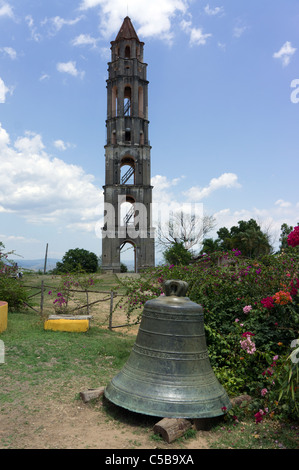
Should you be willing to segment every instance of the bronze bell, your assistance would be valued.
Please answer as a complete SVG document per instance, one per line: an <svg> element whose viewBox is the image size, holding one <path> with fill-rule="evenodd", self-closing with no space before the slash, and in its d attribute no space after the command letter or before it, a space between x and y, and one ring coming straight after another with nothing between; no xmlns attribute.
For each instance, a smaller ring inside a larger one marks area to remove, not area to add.
<svg viewBox="0 0 299 470"><path fill-rule="evenodd" d="M105 396L108 400L121 407L137 413L160 417L185 418L209 418L224 415L223 407L231 408L231 404L226 392L217 379L210 365L204 330L203 310L201 306L191 301L186 295L188 285L185 281L171 280L165 282L163 288L165 296L146 301L138 334L130 356L121 371L114 377L105 390Z"/></svg>

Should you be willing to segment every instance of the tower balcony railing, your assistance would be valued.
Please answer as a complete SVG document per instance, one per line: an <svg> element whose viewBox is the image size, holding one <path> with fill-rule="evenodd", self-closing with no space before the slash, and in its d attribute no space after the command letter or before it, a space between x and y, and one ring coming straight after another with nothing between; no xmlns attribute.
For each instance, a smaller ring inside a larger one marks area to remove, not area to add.
<svg viewBox="0 0 299 470"><path fill-rule="evenodd" d="M123 220L125 225L134 224L134 220L131 220L134 214L135 214L135 210L133 206L132 206L125 216Z"/></svg>
<svg viewBox="0 0 299 470"><path fill-rule="evenodd" d="M121 184L126 184L126 183L134 173L135 171L134 167L130 167L127 171L122 177L121 180Z"/></svg>
<svg viewBox="0 0 299 470"><path fill-rule="evenodd" d="M130 113L131 103L129 99L125 104L124 107L124 115L126 116L130 116Z"/></svg>

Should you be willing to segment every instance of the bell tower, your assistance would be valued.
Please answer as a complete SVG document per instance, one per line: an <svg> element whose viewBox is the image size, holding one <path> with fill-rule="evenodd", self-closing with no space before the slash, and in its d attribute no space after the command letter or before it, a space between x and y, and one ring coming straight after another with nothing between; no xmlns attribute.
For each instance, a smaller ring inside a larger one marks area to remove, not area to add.
<svg viewBox="0 0 299 470"><path fill-rule="evenodd" d="M155 265L154 248L154 231L151 220L151 206L152 200L150 143L148 133L148 94L147 65L143 60L143 53L144 43L140 41L128 15L124 20L116 39L111 42L111 60L108 64L107 95L107 139L105 150L104 221L104 226L102 230L102 269L106 272L120 272L120 254L125 245L130 244L134 247L135 272Z"/></svg>

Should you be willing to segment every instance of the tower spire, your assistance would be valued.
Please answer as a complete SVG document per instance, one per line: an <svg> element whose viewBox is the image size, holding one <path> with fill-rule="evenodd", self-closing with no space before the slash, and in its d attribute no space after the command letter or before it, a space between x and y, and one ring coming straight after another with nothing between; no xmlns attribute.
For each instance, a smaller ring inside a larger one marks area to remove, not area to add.
<svg viewBox="0 0 299 470"><path fill-rule="evenodd" d="M127 39L129 40L134 39L140 42L137 34L129 16L126 16L115 40L115 42L122 40Z"/></svg>

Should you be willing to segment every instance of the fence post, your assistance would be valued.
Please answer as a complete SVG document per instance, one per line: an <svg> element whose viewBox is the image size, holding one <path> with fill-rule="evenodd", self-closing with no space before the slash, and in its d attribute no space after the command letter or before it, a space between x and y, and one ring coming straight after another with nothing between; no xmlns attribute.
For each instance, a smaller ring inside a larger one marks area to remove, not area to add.
<svg viewBox="0 0 299 470"><path fill-rule="evenodd" d="M113 305L113 301L114 293L115 292L111 291L110 296L110 307L109 324L109 330L112 330L112 319Z"/></svg>
<svg viewBox="0 0 299 470"><path fill-rule="evenodd" d="M42 280L41 283L41 295L40 310L40 314L43 315L43 311L44 295L44 280Z"/></svg>

